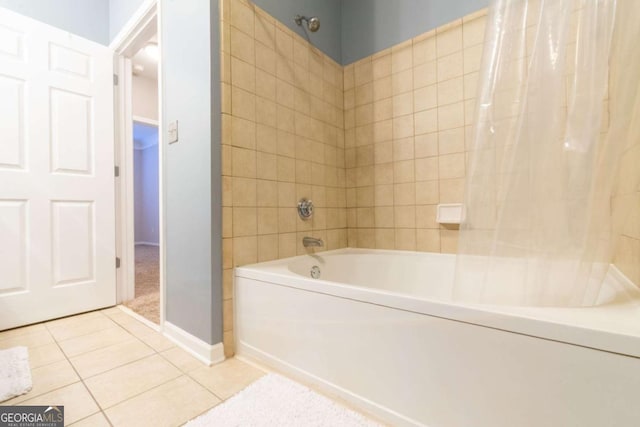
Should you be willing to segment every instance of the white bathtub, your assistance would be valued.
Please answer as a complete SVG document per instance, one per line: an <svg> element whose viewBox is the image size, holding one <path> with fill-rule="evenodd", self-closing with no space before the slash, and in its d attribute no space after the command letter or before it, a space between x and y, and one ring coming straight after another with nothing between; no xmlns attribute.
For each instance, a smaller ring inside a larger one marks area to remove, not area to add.
<svg viewBox="0 0 640 427"><path fill-rule="evenodd" d="M273 366L344 399L394 425L424 425L432 427L618 426L640 426L640 404L636 396L640 391L640 298L638 290L613 268L609 273L603 305L589 308L534 308L460 304L449 301L455 256L394 251L344 249L237 268L235 275L236 354ZM313 265L320 269L320 279L309 277Z"/></svg>

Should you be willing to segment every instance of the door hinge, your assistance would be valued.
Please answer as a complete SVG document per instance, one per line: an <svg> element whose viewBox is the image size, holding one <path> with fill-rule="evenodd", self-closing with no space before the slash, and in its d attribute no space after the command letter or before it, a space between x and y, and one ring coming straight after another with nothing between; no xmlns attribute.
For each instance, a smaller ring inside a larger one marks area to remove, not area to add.
<svg viewBox="0 0 640 427"><path fill-rule="evenodd" d="M116 87L119 83L119 78L117 74L113 74L113 83Z"/></svg>
<svg viewBox="0 0 640 427"><path fill-rule="evenodd" d="M118 257L116 257L116 263L115 261L116 268L120 268L121 262L120 258Z"/></svg>
<svg viewBox="0 0 640 427"><path fill-rule="evenodd" d="M114 176L119 178L120 174L119 166L114 166Z"/></svg>

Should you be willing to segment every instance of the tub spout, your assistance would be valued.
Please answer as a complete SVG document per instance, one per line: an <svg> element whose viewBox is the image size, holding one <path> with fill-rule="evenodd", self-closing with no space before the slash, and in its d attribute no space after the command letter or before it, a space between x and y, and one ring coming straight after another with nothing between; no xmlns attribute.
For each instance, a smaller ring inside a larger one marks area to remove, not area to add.
<svg viewBox="0 0 640 427"><path fill-rule="evenodd" d="M315 238L311 237L304 237L303 240L303 246L306 247L323 247L324 243L322 239Z"/></svg>

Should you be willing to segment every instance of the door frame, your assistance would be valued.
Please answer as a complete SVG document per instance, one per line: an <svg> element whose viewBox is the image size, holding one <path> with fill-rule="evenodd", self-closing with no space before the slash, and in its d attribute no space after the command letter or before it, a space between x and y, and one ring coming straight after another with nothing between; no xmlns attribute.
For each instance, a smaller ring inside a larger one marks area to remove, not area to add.
<svg viewBox="0 0 640 427"><path fill-rule="evenodd" d="M115 145L116 165L119 169L119 177L116 181L116 253L120 260L120 267L116 273L117 289L116 296L118 304L135 297L135 256L134 213L133 122L135 118L132 109L132 68L131 57L148 41L149 37L157 31L158 46L162 53L161 20L161 11L160 2L156 0L145 0L123 28L116 36L109 46L114 52L114 75L118 76L118 83L114 86L115 124ZM162 103L162 61L158 60L158 143L159 215L159 277L160 299L160 330L165 322L165 254L164 237L165 233L164 184L164 154L163 143L164 125Z"/></svg>

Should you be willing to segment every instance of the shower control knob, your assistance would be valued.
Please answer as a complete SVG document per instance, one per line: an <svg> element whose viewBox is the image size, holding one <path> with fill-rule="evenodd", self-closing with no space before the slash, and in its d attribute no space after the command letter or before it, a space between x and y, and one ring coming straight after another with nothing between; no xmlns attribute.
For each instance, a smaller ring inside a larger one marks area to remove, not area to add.
<svg viewBox="0 0 640 427"><path fill-rule="evenodd" d="M313 203L312 201L305 198L303 198L298 202L298 206L297 207L299 215L302 220L306 220L310 218L312 216L313 212Z"/></svg>

